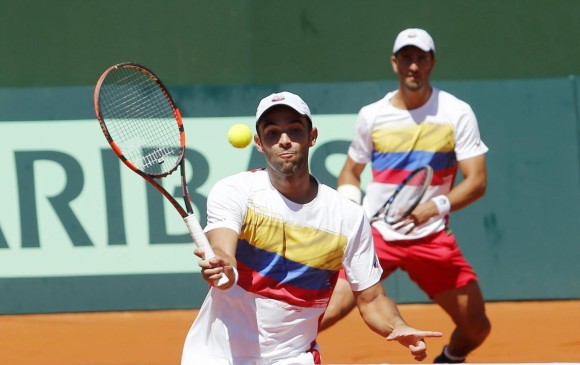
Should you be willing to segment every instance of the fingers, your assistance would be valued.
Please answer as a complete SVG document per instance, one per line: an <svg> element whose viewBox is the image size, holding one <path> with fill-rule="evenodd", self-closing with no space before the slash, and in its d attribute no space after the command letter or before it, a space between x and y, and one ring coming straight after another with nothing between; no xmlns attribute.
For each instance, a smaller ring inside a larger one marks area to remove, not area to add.
<svg viewBox="0 0 580 365"><path fill-rule="evenodd" d="M443 333L442 332L432 331L421 331L420 335L422 336L420 337L442 337L443 335Z"/></svg>
<svg viewBox="0 0 580 365"><path fill-rule="evenodd" d="M211 268L219 266L223 266L227 264L226 263L225 259L220 256L214 256L212 257L208 260L205 259L205 253L203 249L199 248L195 248L194 250L194 254L200 258L199 265L202 268Z"/></svg>
<svg viewBox="0 0 580 365"><path fill-rule="evenodd" d="M442 332L434 331L415 331L407 333L400 333L393 331L385 338L389 341L396 340L400 342L407 341L413 342L420 341L424 338L435 338L444 336Z"/></svg>
<svg viewBox="0 0 580 365"><path fill-rule="evenodd" d="M214 260L215 257L209 260L200 260L199 265L203 274L208 277L212 276L216 276L219 278L224 271L226 264L221 261Z"/></svg>
<svg viewBox="0 0 580 365"><path fill-rule="evenodd" d="M225 275L222 267L218 268L215 268L219 271L216 273L211 273L211 276L209 272L207 272L204 276L208 275L207 276L207 281L208 281L214 284L219 281L222 277L222 275Z"/></svg>
<svg viewBox="0 0 580 365"><path fill-rule="evenodd" d="M396 340L402 345L408 348L416 361L420 361L424 360L427 356L427 347L425 342L422 338L417 340L415 335L396 335L390 334L387 338L388 341Z"/></svg>
<svg viewBox="0 0 580 365"><path fill-rule="evenodd" d="M427 347L425 342L423 339L419 341L414 345L409 345L409 348L414 355L417 355L426 351Z"/></svg>
<svg viewBox="0 0 580 365"><path fill-rule="evenodd" d="M410 223L405 220L404 220L397 222L391 225L391 227L395 230L397 230L403 227L407 224Z"/></svg>
<svg viewBox="0 0 580 365"><path fill-rule="evenodd" d="M425 341L422 339L413 344L408 345L409 350L410 349L411 353L416 361L423 361L427 356L427 347Z"/></svg>
<svg viewBox="0 0 580 365"><path fill-rule="evenodd" d="M424 360L427 356L427 348L426 344L424 340L420 340L416 345L409 345L409 349L411 350L412 356L413 354L415 360L420 361Z"/></svg>
<svg viewBox="0 0 580 365"><path fill-rule="evenodd" d="M233 266L221 264L218 266L202 269L202 275L204 279L214 286L220 289L224 290L229 288L237 282L237 272Z"/></svg>
<svg viewBox="0 0 580 365"><path fill-rule="evenodd" d="M405 234L408 234L412 232L417 226L415 223L416 222L411 222L407 227L408 230L407 230Z"/></svg>
<svg viewBox="0 0 580 365"><path fill-rule="evenodd" d="M220 279L224 271L225 262L220 256L215 256L208 260L205 259L205 254L203 249L199 248L194 248L194 254L200 258L198 265L201 269L201 273L205 280L211 282Z"/></svg>
<svg viewBox="0 0 580 365"><path fill-rule="evenodd" d="M398 232L402 234L407 234L414 230L416 226L414 221L411 219L406 219L392 225L392 228Z"/></svg>
<svg viewBox="0 0 580 365"><path fill-rule="evenodd" d="M224 276L227 277L224 266L218 266L216 267L202 268L201 271L202 277L209 283L215 286L219 286L220 288L225 285L224 284L220 284L220 278L221 280Z"/></svg>
<svg viewBox="0 0 580 365"><path fill-rule="evenodd" d="M411 353L416 361L423 361L427 356L427 346L423 338L434 337L440 337L443 335L441 332L433 331L419 331L410 329L410 331L394 331L389 334L386 339L390 341L396 340L402 345L410 349Z"/></svg>
<svg viewBox="0 0 580 365"><path fill-rule="evenodd" d="M194 254L200 258L204 259L203 258L205 257L205 253L204 253L203 249L199 248L195 248L194 250Z"/></svg>

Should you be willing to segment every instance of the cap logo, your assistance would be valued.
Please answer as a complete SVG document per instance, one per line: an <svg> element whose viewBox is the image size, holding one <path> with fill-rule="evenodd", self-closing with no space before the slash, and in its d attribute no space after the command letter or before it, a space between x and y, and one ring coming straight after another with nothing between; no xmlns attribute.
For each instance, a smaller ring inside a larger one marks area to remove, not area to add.
<svg viewBox="0 0 580 365"><path fill-rule="evenodd" d="M285 100L285 96L281 94L278 94L274 96L273 97L271 101L274 102Z"/></svg>

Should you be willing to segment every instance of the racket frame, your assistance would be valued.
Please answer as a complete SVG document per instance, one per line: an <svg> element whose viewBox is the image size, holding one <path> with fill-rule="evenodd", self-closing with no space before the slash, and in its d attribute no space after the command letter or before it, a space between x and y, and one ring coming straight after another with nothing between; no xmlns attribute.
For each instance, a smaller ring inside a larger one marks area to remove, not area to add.
<svg viewBox="0 0 580 365"><path fill-rule="evenodd" d="M431 182L433 175L433 171L432 167L428 165L424 165L412 171L397 187L394 192L383 205L375 214L371 220L373 222L382 220L388 224L391 225L398 223L408 217L421 201ZM403 189L417 174L423 171L425 171L426 175L425 181L421 187L420 192L415 201L407 209L401 217L395 220L389 220L388 213L394 201Z"/></svg>
<svg viewBox="0 0 580 365"><path fill-rule="evenodd" d="M215 256L210 244L193 211L185 173L185 133L181 114L169 92L165 86L152 70L142 65L131 62L124 62L109 67L99 78L95 87L94 98L94 106L97 118L104 134L109 144L115 153L121 160L124 164L139 175L159 191L172 205L184 220L191 236L196 245L204 249L205 258L209 259ZM125 156L111 135L106 124L99 101L101 88L107 77L110 73L122 68L132 68L144 73L152 80L163 93L166 99L173 111L178 128L179 134L180 145L178 157L175 164L167 171L157 174L152 174L142 171ZM160 179L168 176L180 168L180 176L182 192L185 209L181 206L173 196L159 183L154 179ZM221 278L214 283L218 286L225 285L229 280L226 275L222 274Z"/></svg>

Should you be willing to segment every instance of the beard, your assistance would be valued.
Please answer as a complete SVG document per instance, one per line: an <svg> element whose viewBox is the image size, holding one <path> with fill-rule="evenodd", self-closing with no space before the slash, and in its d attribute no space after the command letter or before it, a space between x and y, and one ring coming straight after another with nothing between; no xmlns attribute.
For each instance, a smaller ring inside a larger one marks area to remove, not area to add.
<svg viewBox="0 0 580 365"><path fill-rule="evenodd" d="M414 78L411 80L406 79L404 83L405 88L409 91L410 91L414 92L419 91L424 88L425 84L423 81Z"/></svg>
<svg viewBox="0 0 580 365"><path fill-rule="evenodd" d="M281 176L291 176L295 174L299 169L299 164L295 161L285 161L279 162L281 161L273 162L275 161L270 161L269 165L271 169Z"/></svg>
<svg viewBox="0 0 580 365"><path fill-rule="evenodd" d="M268 164L271 170L280 176L289 177L294 175L299 172L303 170L308 170L307 161L308 156L301 153L297 153L293 158L289 159L283 159L275 157L269 159Z"/></svg>

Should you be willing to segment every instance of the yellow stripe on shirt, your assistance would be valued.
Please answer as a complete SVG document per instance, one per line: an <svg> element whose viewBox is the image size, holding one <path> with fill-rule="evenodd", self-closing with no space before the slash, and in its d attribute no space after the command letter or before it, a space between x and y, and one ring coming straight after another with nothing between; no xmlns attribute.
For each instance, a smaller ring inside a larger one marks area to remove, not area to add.
<svg viewBox="0 0 580 365"><path fill-rule="evenodd" d="M380 152L407 152L411 150L418 150L432 152L453 152L455 144L453 127L449 124L444 124L429 122L425 122L417 125L394 128L388 128L375 129L372 134L372 139L375 151Z"/></svg>
<svg viewBox="0 0 580 365"><path fill-rule="evenodd" d="M288 259L312 267L325 270L339 270L342 264L342 258L347 242L347 236L314 228L290 224L279 219L258 212L252 208L248 208L240 237L260 249L275 253Z"/></svg>

